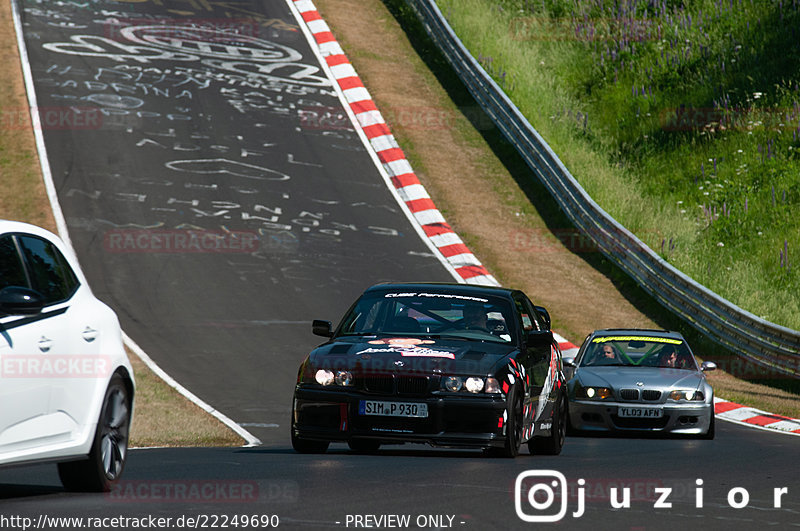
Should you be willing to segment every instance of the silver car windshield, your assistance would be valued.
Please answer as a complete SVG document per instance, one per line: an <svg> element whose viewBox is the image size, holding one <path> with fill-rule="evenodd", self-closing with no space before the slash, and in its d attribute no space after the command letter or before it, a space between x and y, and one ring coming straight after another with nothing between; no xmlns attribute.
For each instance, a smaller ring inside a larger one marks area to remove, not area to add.
<svg viewBox="0 0 800 531"><path fill-rule="evenodd" d="M372 294L362 297L344 319L339 333L343 335L376 335L433 336L505 343L511 343L516 336L517 325L514 321L511 303L501 298L472 296L438 292L419 292L409 293L392 292Z"/></svg>
<svg viewBox="0 0 800 531"><path fill-rule="evenodd" d="M678 339L659 337L637 336L600 336L594 338L586 348L578 365L587 367L606 366L656 367L692 370L697 370L697 364L690 350L684 341Z"/></svg>

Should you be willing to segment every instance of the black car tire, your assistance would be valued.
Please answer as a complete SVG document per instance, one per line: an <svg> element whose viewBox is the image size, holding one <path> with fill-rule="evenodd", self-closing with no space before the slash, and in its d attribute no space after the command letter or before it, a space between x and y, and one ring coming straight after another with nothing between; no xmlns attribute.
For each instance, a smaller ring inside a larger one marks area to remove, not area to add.
<svg viewBox="0 0 800 531"><path fill-rule="evenodd" d="M559 455L563 447L566 436L568 418L567 403L566 397L561 395L553 413L551 435L544 437L534 437L528 443L530 454L547 455Z"/></svg>
<svg viewBox="0 0 800 531"><path fill-rule="evenodd" d="M713 440L715 437L715 415L712 411L708 431L700 436L701 439L709 440Z"/></svg>
<svg viewBox="0 0 800 531"><path fill-rule="evenodd" d="M106 391L101 411L90 452L87 459L58 463L58 472L62 483L67 490L87 492L109 492L122 475L126 461L131 414L131 399L128 388L120 375L116 373L112 378Z"/></svg>
<svg viewBox="0 0 800 531"><path fill-rule="evenodd" d="M351 439L348 443L349 448L354 451L360 453L373 453L377 451L380 447L381 443L378 441L367 439Z"/></svg>
<svg viewBox="0 0 800 531"><path fill-rule="evenodd" d="M581 432L573 426L572 421L570 417L569 411L567 408L566 415L566 436L575 436L580 435Z"/></svg>
<svg viewBox="0 0 800 531"><path fill-rule="evenodd" d="M291 434L291 441L293 449L299 453L306 454L320 454L326 452L330 443L327 441L320 441L301 438L295 435L294 427L292 427Z"/></svg>
<svg viewBox="0 0 800 531"><path fill-rule="evenodd" d="M521 392L516 385L511 390L508 396L508 408L507 406L508 417L506 425L506 434L504 448L490 448L488 452L491 457L515 458L519 453L521 443L523 424L523 401Z"/></svg>

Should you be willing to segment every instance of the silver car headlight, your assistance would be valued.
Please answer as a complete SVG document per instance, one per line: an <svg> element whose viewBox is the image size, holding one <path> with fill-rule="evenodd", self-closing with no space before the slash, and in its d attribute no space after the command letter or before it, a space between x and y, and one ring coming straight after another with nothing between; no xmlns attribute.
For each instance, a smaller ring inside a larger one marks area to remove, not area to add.
<svg viewBox="0 0 800 531"><path fill-rule="evenodd" d="M611 389L607 387L592 387L594 386L585 387L578 385L575 390L575 397L579 399L603 400L613 399L613 394Z"/></svg>
<svg viewBox="0 0 800 531"><path fill-rule="evenodd" d="M674 390L669 393L669 399L675 401L704 401L705 397L703 392L695 390Z"/></svg>

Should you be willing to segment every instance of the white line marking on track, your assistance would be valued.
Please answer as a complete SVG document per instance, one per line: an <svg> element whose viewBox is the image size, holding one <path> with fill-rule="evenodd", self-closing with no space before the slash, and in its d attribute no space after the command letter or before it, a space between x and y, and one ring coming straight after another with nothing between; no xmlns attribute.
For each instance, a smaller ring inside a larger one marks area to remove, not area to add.
<svg viewBox="0 0 800 531"><path fill-rule="evenodd" d="M59 203L42 132L42 128L39 124L38 105L33 80L31 68L25 43L20 13L18 9L16 0L11 0L13 20L16 32L20 58L30 109L37 149L44 182L59 234L68 249L79 263L70 238L65 218ZM149 368L183 396L219 420L247 441L246 447L261 445L260 440L239 426L233 421L204 402L181 385L164 371L131 339L123 332L123 341L128 348L140 357Z"/></svg>

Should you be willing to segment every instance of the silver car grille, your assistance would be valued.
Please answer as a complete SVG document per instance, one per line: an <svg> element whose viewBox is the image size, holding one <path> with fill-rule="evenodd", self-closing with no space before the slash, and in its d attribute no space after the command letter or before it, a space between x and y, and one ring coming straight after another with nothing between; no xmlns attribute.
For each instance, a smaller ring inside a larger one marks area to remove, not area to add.
<svg viewBox="0 0 800 531"><path fill-rule="evenodd" d="M647 389L643 390L635 389L620 389L619 394L621 400L628 401L640 401L640 396L642 401L659 401L662 395L660 390Z"/></svg>
<svg viewBox="0 0 800 531"><path fill-rule="evenodd" d="M638 401L639 397L639 389L621 389L619 393L622 400L631 401Z"/></svg>
<svg viewBox="0 0 800 531"><path fill-rule="evenodd" d="M648 401L656 401L660 400L661 396L661 391L657 390L642 390L642 396L643 400Z"/></svg>

